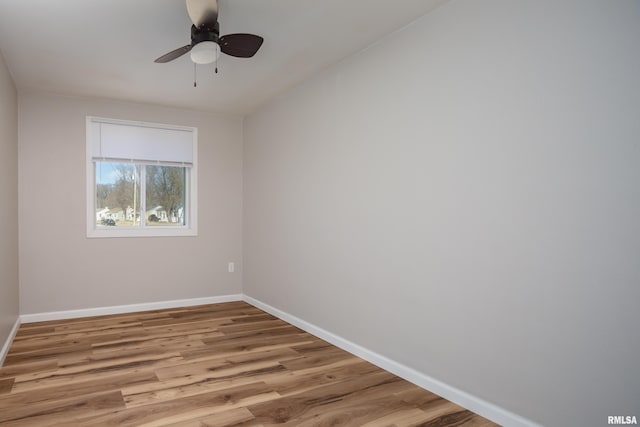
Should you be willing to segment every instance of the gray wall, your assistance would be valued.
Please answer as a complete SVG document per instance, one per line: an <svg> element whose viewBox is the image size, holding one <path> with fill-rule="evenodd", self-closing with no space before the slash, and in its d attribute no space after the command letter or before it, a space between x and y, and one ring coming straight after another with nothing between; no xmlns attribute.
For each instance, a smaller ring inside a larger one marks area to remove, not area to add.
<svg viewBox="0 0 640 427"><path fill-rule="evenodd" d="M241 272L227 273L227 262L234 261L241 264L242 221L242 118L105 100L74 98L21 92L19 97L20 233L20 314L26 314L234 294L241 293L242 277ZM198 197L198 237L88 239L86 235L85 158L85 119L87 115L198 127L199 192Z"/></svg>
<svg viewBox="0 0 640 427"><path fill-rule="evenodd" d="M357 55L351 57L261 108L245 120L244 185L244 293L426 374L539 423L552 426L605 426L609 415L640 415L640 331L638 319L640 284L640 1L561 1L455 0Z"/></svg>
<svg viewBox="0 0 640 427"><path fill-rule="evenodd" d="M0 51L0 349L4 345L18 317L19 311L18 239L18 122L17 116L18 110L16 89Z"/></svg>

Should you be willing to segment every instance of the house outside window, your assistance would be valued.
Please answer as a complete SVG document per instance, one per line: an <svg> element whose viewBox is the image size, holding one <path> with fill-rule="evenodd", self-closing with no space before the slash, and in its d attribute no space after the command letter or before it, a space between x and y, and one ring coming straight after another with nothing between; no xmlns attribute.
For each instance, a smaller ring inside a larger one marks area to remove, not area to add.
<svg viewBox="0 0 640 427"><path fill-rule="evenodd" d="M191 236L197 235L196 179L197 175L197 128L89 117L87 118L87 237Z"/></svg>

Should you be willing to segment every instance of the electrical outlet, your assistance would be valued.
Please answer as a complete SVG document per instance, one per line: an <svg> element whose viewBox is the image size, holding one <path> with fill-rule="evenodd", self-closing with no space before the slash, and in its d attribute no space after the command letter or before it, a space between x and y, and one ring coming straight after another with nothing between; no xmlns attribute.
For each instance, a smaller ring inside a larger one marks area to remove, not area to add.
<svg viewBox="0 0 640 427"><path fill-rule="evenodd" d="M235 265L234 262L229 262L228 265L228 272L230 273L234 273L235 269Z"/></svg>

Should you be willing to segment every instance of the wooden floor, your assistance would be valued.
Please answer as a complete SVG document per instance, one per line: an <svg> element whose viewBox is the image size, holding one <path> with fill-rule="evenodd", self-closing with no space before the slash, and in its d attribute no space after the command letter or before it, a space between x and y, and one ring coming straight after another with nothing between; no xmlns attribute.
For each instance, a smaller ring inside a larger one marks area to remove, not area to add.
<svg viewBox="0 0 640 427"><path fill-rule="evenodd" d="M69 320L27 324L21 326L0 372L0 426L265 426L493 426L487 420L407 382L264 312L243 302Z"/></svg>

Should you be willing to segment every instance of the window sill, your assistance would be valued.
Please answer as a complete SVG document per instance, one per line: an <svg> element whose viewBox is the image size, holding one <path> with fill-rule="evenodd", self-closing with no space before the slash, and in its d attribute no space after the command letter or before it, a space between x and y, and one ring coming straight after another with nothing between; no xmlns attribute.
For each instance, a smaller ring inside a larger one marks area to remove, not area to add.
<svg viewBox="0 0 640 427"><path fill-rule="evenodd" d="M192 237L197 236L197 230L191 228L163 226L162 228L127 229L108 227L98 227L87 230L87 238L120 238L143 237Z"/></svg>

